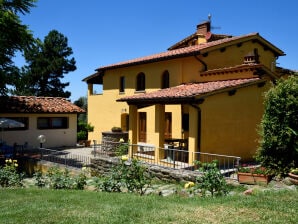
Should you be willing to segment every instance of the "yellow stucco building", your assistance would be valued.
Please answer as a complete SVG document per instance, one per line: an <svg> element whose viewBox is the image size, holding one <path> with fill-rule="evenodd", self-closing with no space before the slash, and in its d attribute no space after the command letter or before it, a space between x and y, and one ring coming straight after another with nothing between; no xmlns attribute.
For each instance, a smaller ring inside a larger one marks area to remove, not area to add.
<svg viewBox="0 0 298 224"><path fill-rule="evenodd" d="M94 132L88 134L90 139L101 141L101 133L110 130L115 126L122 127L123 131L128 131L130 143L137 144L151 145L157 148L163 148L165 143L174 142L182 143L190 154L194 152L203 152L239 156L244 160L252 158L258 146L258 137L257 130L263 111L263 94L279 76L275 71L275 65L278 57L284 55L282 51L257 33L252 33L240 36L221 35L210 33L210 20L197 25L196 32L177 43L164 52L96 68L96 73L89 76L83 80L88 84L88 121L95 126ZM95 85L102 85L103 92L99 94L94 92ZM154 160L162 159L163 153L156 153ZM193 159L189 158L188 162L192 163ZM135 153L137 149L129 153Z"/></svg>

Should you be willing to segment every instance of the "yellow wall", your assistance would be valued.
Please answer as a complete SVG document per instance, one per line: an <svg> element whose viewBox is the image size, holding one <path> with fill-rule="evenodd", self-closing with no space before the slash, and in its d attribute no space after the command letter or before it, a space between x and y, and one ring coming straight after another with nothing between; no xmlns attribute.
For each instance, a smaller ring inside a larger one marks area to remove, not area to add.
<svg viewBox="0 0 298 224"><path fill-rule="evenodd" d="M275 58L273 53L269 50L265 50L263 46L258 43L253 43L252 41L243 42L240 46L234 45L224 47L224 49L217 49L213 51L208 52L208 56L201 56L201 59L208 64L208 70L212 69L229 67L232 65L241 65L243 62L245 56L252 52L256 49L258 50L259 58L260 63L264 65L269 68L271 68L272 62L275 62Z"/></svg>
<svg viewBox="0 0 298 224"><path fill-rule="evenodd" d="M157 62L114 69L106 70L103 79L103 93L99 95L88 94L88 121L95 126L93 133L89 133L89 139L101 141L101 132L110 130L114 126L121 126L121 112L129 112L129 106L124 102L116 102L116 100L122 97L143 93L135 92L136 84L136 76L142 71L146 77L146 93L157 90L161 88L161 78L164 71L168 70L170 77L170 87L189 82L202 82L242 78L249 78L253 77L252 72L248 72L219 75L203 76L199 74L204 71L206 62L208 70L219 68L227 68L243 64L244 56L252 52L257 48L260 62L270 69L275 58L272 52L264 49L264 47L257 42L248 41L238 45L226 46L224 50L218 49L212 50L206 55L202 55L192 56ZM266 88L264 87L260 88L253 86L238 90L234 96L230 96L226 93L207 97L202 105L199 105L202 111L201 150L205 152L242 156L246 158L251 157L254 153L257 147L257 124L259 124L262 113L262 94ZM158 136L155 129L155 111L154 106L139 109L138 112L147 112L147 143L158 145ZM166 105L165 112L172 112L172 138L182 138L181 117L181 105ZM125 77L125 93L119 93L120 79L121 75ZM191 145L196 146L197 142L192 138ZM138 120L137 115L129 118ZM189 135L186 131L185 136Z"/></svg>
<svg viewBox="0 0 298 224"><path fill-rule="evenodd" d="M39 147L39 143L36 138L40 135L46 135L46 141L42 146L48 148L54 147L69 146L75 146L77 139L77 114L1 114L1 117L11 118L16 117L29 117L29 126L28 130L8 131L3 131L3 139L7 144L12 146L15 142L16 143L21 145L27 142L29 148L35 148ZM69 117L69 125L68 129L45 129L43 130L37 129L37 117Z"/></svg>
<svg viewBox="0 0 298 224"><path fill-rule="evenodd" d="M159 62L143 65L111 70L106 71L103 82L103 93L96 95L88 94L88 121L95 127L93 132L89 134L89 139L94 140L101 141L101 132L106 131L110 131L113 126L121 127L121 112L126 110L127 113L130 107L124 102L116 102L116 100L127 95L143 94L135 92L136 75L144 71L146 78L146 93L158 90L161 86L161 78L164 71L168 69L170 76L170 86L175 86L187 81L192 80L199 79L199 70L201 70L201 63L197 61L194 57L190 57L187 59L177 59L163 62ZM172 112L172 119L180 123L174 126L172 131L173 137L181 137L181 128L180 105L176 105L170 106L169 104L166 108L166 112ZM148 143L156 141L152 136L154 132L154 127L150 125L154 124L154 110L150 107L138 111L147 112L147 132L148 134L147 139ZM125 76L125 84L126 88L124 93L119 93L120 79L121 76ZM195 74L188 77L187 74ZM188 78L182 79L183 75ZM130 117L130 119L138 119L134 118Z"/></svg>
<svg viewBox="0 0 298 224"><path fill-rule="evenodd" d="M206 152L210 153L231 155L236 156L240 156L243 160L248 159L253 157L258 146L258 141L259 137L257 131L263 112L263 94L270 84L268 84L262 88L255 85L249 87L238 89L234 96L228 96L227 92L209 97L200 105L201 111L201 152Z"/></svg>

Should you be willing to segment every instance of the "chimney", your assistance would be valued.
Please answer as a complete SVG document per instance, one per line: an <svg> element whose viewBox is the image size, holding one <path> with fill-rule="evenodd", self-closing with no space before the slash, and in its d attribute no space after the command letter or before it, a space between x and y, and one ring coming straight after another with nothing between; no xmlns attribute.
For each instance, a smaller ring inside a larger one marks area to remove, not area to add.
<svg viewBox="0 0 298 224"><path fill-rule="evenodd" d="M197 25L197 34L202 35L206 36L205 35L209 32L210 32L211 24L210 26L210 21L206 21Z"/></svg>

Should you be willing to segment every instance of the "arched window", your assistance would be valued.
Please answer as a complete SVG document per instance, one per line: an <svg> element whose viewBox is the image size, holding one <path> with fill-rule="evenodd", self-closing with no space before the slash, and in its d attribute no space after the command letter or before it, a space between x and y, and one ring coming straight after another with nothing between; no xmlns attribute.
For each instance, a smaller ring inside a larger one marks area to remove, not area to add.
<svg viewBox="0 0 298 224"><path fill-rule="evenodd" d="M120 79L119 91L120 93L124 93L125 91L125 77L123 76L121 76Z"/></svg>
<svg viewBox="0 0 298 224"><path fill-rule="evenodd" d="M162 83L161 87L162 89L169 88L169 73L167 70L163 72L162 77Z"/></svg>
<svg viewBox="0 0 298 224"><path fill-rule="evenodd" d="M137 75L136 86L136 91L144 91L145 89L145 74L142 72Z"/></svg>

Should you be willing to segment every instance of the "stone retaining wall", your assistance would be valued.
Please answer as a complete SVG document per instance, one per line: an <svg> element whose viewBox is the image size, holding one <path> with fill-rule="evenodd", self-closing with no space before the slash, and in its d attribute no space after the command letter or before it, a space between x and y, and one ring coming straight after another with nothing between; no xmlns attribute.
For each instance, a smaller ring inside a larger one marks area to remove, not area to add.
<svg viewBox="0 0 298 224"><path fill-rule="evenodd" d="M195 181L196 177L201 174L197 171L191 171L182 169L178 170L177 170L170 168L162 167L154 165L146 164L144 166L148 167L148 171L153 177L163 181L177 182L186 181ZM109 173L114 165L117 165L119 162L119 158L115 157L100 157L102 158L97 158L91 159L91 175L104 175Z"/></svg>

